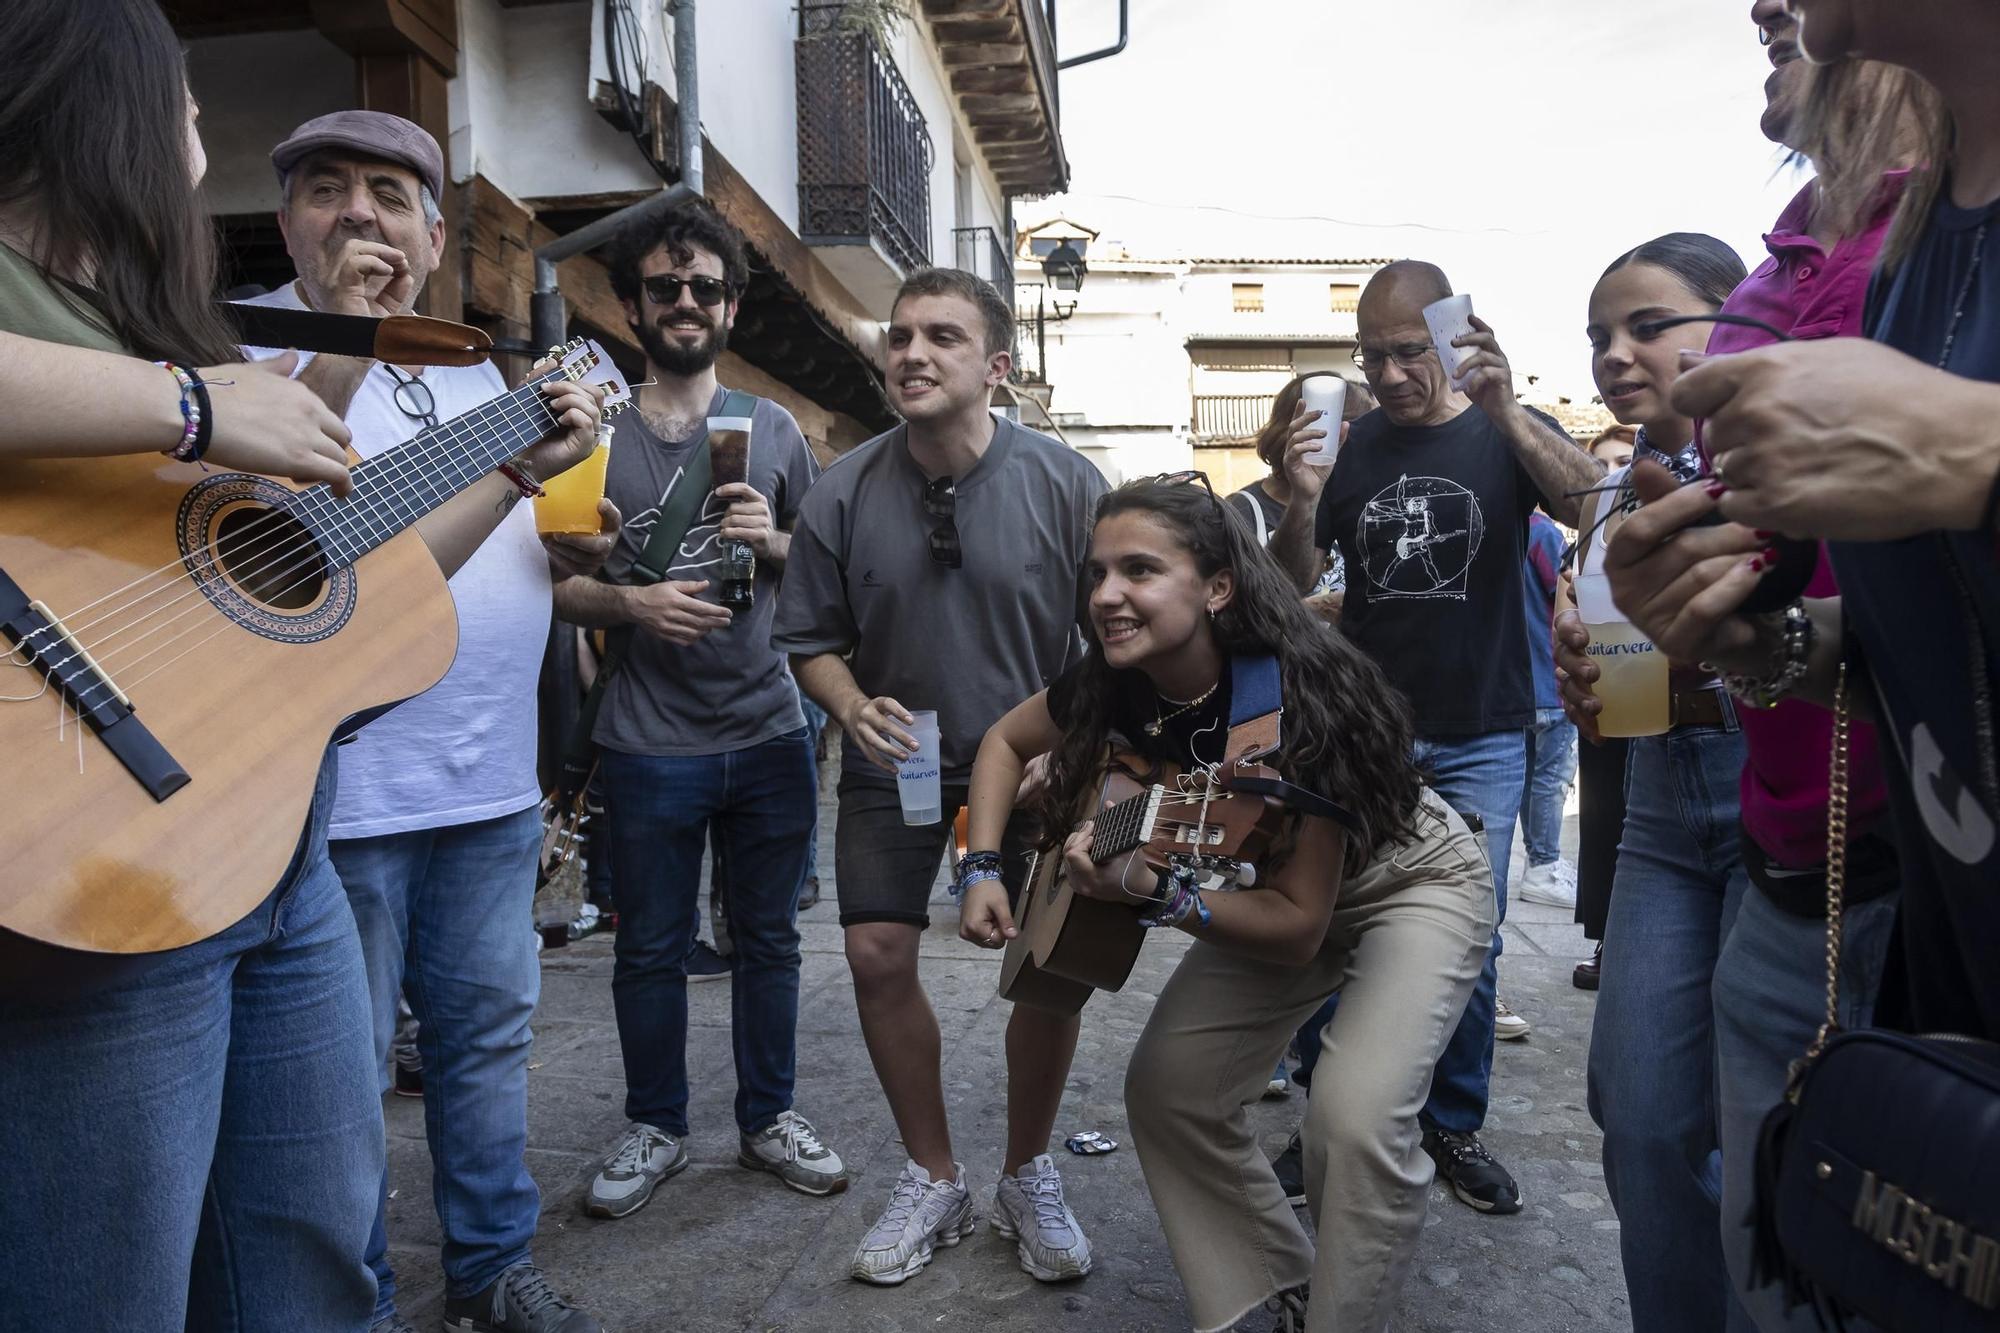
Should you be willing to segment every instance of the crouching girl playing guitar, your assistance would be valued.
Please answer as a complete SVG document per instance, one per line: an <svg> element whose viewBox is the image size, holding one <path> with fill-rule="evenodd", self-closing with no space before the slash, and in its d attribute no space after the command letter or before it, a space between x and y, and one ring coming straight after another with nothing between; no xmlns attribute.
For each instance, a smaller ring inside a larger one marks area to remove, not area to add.
<svg viewBox="0 0 2000 1333"><path fill-rule="evenodd" d="M1198 1330L1225 1329L1262 1302L1275 1301L1281 1329L1374 1330L1387 1326L1422 1227L1432 1163L1421 1149L1419 1119L1435 1060L1454 1029L1490 942L1494 896L1480 839L1424 785L1410 758L1413 734L1407 706L1376 665L1304 607L1279 569L1195 472L1127 483L1100 501L1088 560L1087 655L1046 690L1012 710L986 735L970 782L969 862L997 847L1027 764L1047 754L1047 778L1032 802L1045 830L1071 830L1094 802L1114 733L1125 748L1220 790L1241 753L1230 753L1232 676L1241 689L1257 659L1275 658L1283 703L1280 748L1262 760L1281 776L1288 810L1248 892L1203 891L1191 873L1157 874L1125 855L1094 864L1088 823L1046 843L1079 894L1119 903L1196 938L1163 990L1130 1062L1125 1089L1132 1136ZM1343 999L1323 1038L1328 1078L1317 1083L1303 1134L1308 1199L1321 1243L1316 1257L1246 1119L1291 1033L1335 990ZM962 935L998 949L1018 932L1005 888L965 872Z"/></svg>

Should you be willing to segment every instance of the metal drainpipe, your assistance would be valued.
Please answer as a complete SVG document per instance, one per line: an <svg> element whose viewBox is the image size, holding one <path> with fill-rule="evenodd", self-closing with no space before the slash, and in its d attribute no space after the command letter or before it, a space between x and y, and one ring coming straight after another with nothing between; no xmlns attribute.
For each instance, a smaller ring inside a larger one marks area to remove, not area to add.
<svg viewBox="0 0 2000 1333"><path fill-rule="evenodd" d="M552 241L535 252L535 287L531 300L532 339L538 349L561 344L568 324L566 304L558 288L556 263L602 245L631 222L687 198L701 196L704 188L703 157L697 73L696 0L671 0L675 23L674 46L680 180L651 198L629 206Z"/></svg>
<svg viewBox="0 0 2000 1333"><path fill-rule="evenodd" d="M1059 61L1057 67L1059 71L1115 55L1123 51L1127 46L1129 34L1129 0L1119 0L1119 34L1117 42L1110 46Z"/></svg>

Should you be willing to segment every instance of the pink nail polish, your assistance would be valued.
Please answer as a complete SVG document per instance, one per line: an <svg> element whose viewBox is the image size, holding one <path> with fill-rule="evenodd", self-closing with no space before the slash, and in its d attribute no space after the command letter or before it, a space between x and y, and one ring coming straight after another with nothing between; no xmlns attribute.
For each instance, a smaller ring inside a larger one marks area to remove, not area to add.
<svg viewBox="0 0 2000 1333"><path fill-rule="evenodd" d="M1773 566L1777 563L1779 555L1778 549L1774 546L1767 546L1759 554L1759 560L1767 568Z"/></svg>
<svg viewBox="0 0 2000 1333"><path fill-rule="evenodd" d="M1710 498L1720 498L1728 489L1727 484L1719 479L1708 483L1705 489Z"/></svg>
<svg viewBox="0 0 2000 1333"><path fill-rule="evenodd" d="M1762 573L1767 567L1767 562L1764 555L1761 553L1747 562L1747 569L1753 573Z"/></svg>

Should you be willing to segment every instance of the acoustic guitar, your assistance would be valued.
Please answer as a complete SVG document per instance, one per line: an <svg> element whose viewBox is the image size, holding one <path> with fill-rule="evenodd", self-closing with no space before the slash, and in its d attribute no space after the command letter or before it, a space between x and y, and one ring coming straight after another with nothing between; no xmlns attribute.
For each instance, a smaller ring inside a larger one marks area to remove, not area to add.
<svg viewBox="0 0 2000 1333"><path fill-rule="evenodd" d="M630 399L622 377L597 345L579 339L552 352L554 364L520 387L354 467L352 495L145 455L0 461L0 634L0 748L11 770L0 823L0 928L53 946L118 955L165 950L206 938L239 921L268 895L287 867L307 817L325 744L348 720L427 690L447 672L457 649L456 617L445 580L412 524L557 427L540 385L555 378L605 387L607 414Z"/></svg>
<svg viewBox="0 0 2000 1333"><path fill-rule="evenodd" d="M1278 797L1285 787L1272 768L1243 759L1192 773L1116 749L1075 824L1093 823L1088 857L1097 865L1126 861L1133 905L1082 896L1070 884L1060 842L1032 858L1017 918L1018 936L1007 944L999 992L1004 998L1065 1015L1078 1012L1094 990L1119 991L1131 974L1147 931L1138 921L1157 885L1159 874L1177 865L1194 868L1210 892L1253 886L1257 859L1268 847L1288 807Z"/></svg>

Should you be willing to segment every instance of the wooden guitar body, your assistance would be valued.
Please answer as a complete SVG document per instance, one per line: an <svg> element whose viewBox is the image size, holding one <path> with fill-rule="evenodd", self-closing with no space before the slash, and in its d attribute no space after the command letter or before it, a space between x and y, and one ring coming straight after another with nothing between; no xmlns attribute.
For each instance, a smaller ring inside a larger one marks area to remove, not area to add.
<svg viewBox="0 0 2000 1333"><path fill-rule="evenodd" d="M76 710L10 640L0 640L0 727L10 777L0 807L0 927L60 947L121 954L171 949L209 936L238 921L267 896L287 867L305 823L324 746L345 718L423 692L444 675L456 653L456 621L447 585L419 535L406 529L345 568L289 557L303 549L297 530L246 526L289 492L280 482L175 463L155 454L0 462L0 570L27 598L49 610L132 705L132 715L187 774L187 784L157 800L76 716Z"/></svg>
<svg viewBox="0 0 2000 1333"><path fill-rule="evenodd" d="M1119 750L1110 756L1100 783L1074 817L1077 827L1089 819L1100 826L1093 835L1092 858L1100 864L1127 864L1133 905L1087 897L1073 891L1060 850L1043 852L1034 861L1016 918L1019 933L1006 950L1000 993L1006 999L1063 1014L1076 1014L1095 990L1119 991L1129 977L1148 930L1139 921L1161 873L1174 860L1193 860L1230 869L1262 852L1284 808L1266 795L1231 794L1224 785L1212 789L1205 803L1181 792L1182 772L1175 766Z"/></svg>

